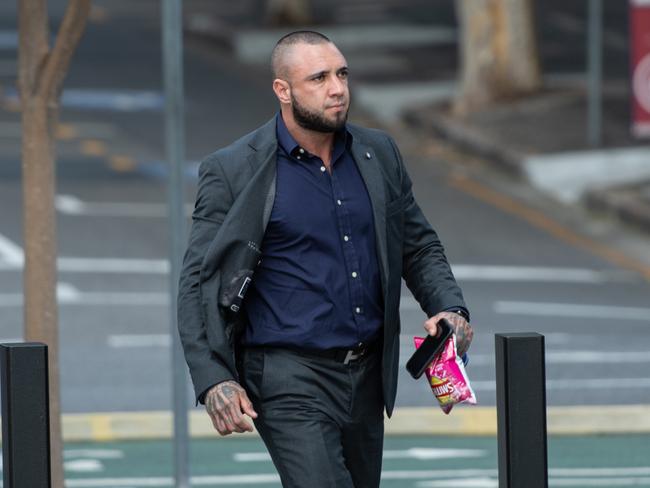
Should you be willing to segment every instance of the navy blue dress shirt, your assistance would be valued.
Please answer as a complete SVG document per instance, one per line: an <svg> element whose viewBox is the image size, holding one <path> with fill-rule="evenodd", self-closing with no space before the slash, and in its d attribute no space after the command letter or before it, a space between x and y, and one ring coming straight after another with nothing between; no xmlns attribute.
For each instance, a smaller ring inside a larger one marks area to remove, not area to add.
<svg viewBox="0 0 650 488"><path fill-rule="evenodd" d="M243 341L247 345L278 345L311 349L346 348L378 339L383 320L383 307L373 214L369 195L350 151L351 135L345 129L336 134L331 161L331 175L326 169L321 159L300 147L287 130L280 114L277 118L277 183L274 205L261 247L262 256L245 299L244 308L248 321Z"/></svg>

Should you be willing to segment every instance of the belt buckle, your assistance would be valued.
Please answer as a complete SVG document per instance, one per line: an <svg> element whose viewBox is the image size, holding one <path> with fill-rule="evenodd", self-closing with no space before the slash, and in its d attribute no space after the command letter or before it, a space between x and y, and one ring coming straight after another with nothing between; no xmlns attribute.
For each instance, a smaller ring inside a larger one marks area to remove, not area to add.
<svg viewBox="0 0 650 488"><path fill-rule="evenodd" d="M345 365L349 364L349 362L360 358L365 354L365 347L360 349L358 353L354 353L356 352L352 349L348 349L346 356L343 363Z"/></svg>

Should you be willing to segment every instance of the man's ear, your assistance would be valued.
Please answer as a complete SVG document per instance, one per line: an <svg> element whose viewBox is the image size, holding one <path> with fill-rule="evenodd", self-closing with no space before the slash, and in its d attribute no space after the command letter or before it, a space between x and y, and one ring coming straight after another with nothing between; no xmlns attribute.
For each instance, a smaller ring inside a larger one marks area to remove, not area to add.
<svg viewBox="0 0 650 488"><path fill-rule="evenodd" d="M278 78L273 81L273 90L281 104L289 104L291 101L290 86L288 82L284 80Z"/></svg>

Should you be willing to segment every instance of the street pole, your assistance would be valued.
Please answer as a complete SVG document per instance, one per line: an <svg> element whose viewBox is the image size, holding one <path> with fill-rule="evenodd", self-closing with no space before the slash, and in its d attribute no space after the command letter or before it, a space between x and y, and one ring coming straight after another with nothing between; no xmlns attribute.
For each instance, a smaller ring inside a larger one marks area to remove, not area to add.
<svg viewBox="0 0 650 488"><path fill-rule="evenodd" d="M40 343L17 343L13 344L0 344L0 379L2 403L2 456L3 486L9 488L51 488L51 462L48 357L47 345Z"/></svg>
<svg viewBox="0 0 650 488"><path fill-rule="evenodd" d="M498 444L499 488L548 488L547 434L544 337L536 333L495 334L495 342Z"/></svg>
<svg viewBox="0 0 650 488"><path fill-rule="evenodd" d="M587 137L589 145L593 147L599 147L602 143L602 24L603 20L602 15L603 7L602 0L589 0L588 7L588 31L587 42L588 64L588 122Z"/></svg>
<svg viewBox="0 0 650 488"><path fill-rule="evenodd" d="M165 105L165 131L166 151L169 167L168 207L169 211L170 255L170 324L172 367L174 430L174 471L176 488L189 488L189 445L187 403L187 375L177 327L177 296L184 241L186 237L183 190L183 168L185 156L184 124L183 71L182 13L182 0L162 0L162 20Z"/></svg>

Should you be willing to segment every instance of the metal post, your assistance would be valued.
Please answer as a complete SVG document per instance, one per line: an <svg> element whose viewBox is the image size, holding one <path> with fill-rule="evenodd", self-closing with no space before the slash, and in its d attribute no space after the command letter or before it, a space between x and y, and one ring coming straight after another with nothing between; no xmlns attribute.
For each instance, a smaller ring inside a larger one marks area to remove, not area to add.
<svg viewBox="0 0 650 488"><path fill-rule="evenodd" d="M9 488L50 488L51 482L48 362L47 345L39 343L18 343L14 344L0 344L0 369L2 404L2 420L3 486Z"/></svg>
<svg viewBox="0 0 650 488"><path fill-rule="evenodd" d="M182 0L163 0L162 6L163 56L166 110L165 127L166 152L169 166L169 185L168 194L170 245L170 285L172 356L173 397L174 427L174 459L175 487L180 488L189 488L189 443L187 409L187 373L177 329L177 311L176 300L184 242L186 236L183 191L183 169L185 153L184 132L183 65L182 20Z"/></svg>
<svg viewBox="0 0 650 488"><path fill-rule="evenodd" d="M499 488L548 488L546 411L544 336L534 333L510 333L495 335L496 357L498 446Z"/></svg>
<svg viewBox="0 0 650 488"><path fill-rule="evenodd" d="M588 31L587 42L588 64L588 122L587 137L589 145L596 147L601 146L602 142L602 21L603 23L602 15L603 7L602 0L589 0L588 11Z"/></svg>

